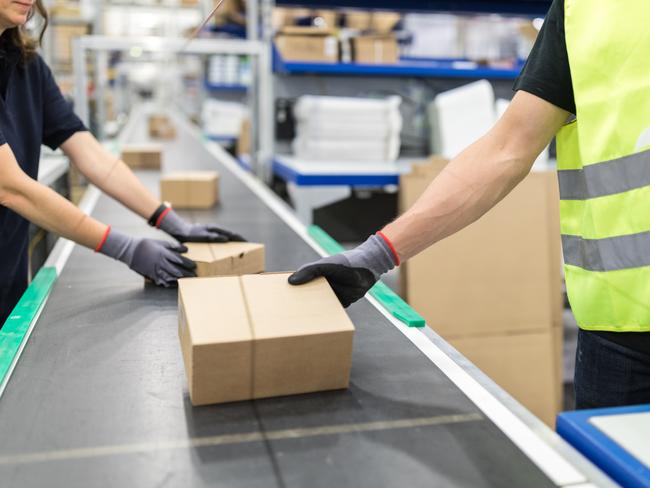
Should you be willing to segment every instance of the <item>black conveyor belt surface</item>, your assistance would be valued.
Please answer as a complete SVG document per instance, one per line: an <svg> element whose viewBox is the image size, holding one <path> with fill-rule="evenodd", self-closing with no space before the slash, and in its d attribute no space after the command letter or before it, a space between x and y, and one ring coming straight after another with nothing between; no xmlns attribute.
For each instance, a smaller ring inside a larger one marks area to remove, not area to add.
<svg viewBox="0 0 650 488"><path fill-rule="evenodd" d="M410 342L365 299L348 310L357 329L350 389L341 391L197 408L190 406L177 334L176 291L143 286L143 280L124 266L76 246L59 279L0 402L0 487L186 487L190 486L267 487L379 487L388 486L537 487L554 486L494 424ZM189 132L180 130L178 140L165 144L165 169L183 168L218 169L221 173L221 205L213 210L184 213L197 221L213 221L239 232L252 241L266 242L269 271L289 270L317 257L314 251L204 148ZM103 195L92 215L123 231L141 235L162 235ZM157 192L158 173L142 172L140 177ZM132 140L145 139L134 133Z"/></svg>

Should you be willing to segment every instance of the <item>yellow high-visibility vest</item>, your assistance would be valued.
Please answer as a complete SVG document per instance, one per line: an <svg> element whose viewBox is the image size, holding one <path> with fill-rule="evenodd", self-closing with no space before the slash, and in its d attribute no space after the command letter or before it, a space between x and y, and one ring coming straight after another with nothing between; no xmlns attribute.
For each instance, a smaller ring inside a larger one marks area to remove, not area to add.
<svg viewBox="0 0 650 488"><path fill-rule="evenodd" d="M650 331L650 0L565 0L565 34L576 105L576 120L562 128L558 135L558 174L560 186L561 227L567 290L570 303L579 326L584 329L614 331Z"/></svg>

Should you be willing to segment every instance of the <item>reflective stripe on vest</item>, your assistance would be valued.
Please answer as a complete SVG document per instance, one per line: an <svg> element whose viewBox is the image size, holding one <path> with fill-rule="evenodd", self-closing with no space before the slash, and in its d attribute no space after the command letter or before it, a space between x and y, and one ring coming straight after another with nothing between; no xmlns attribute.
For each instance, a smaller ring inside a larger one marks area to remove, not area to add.
<svg viewBox="0 0 650 488"><path fill-rule="evenodd" d="M565 0L565 32L576 105L576 121L564 127L558 134L558 174L561 198L560 209L567 292L578 325L585 329L623 331L650 331L650 150L650 72L646 56L650 49L650 30L646 27L650 14L650 0Z"/></svg>

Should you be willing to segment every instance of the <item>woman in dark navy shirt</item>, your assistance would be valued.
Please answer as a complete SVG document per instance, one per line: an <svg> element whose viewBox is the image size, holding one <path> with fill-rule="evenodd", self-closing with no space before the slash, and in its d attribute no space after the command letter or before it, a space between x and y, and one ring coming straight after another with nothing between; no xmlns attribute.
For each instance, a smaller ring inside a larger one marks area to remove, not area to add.
<svg viewBox="0 0 650 488"><path fill-rule="evenodd" d="M194 276L194 263L181 256L186 248L161 241L127 236L86 215L64 198L36 181L42 143L53 149L60 147L78 169L96 186L154 225L181 241L224 242L230 240L242 240L239 236L213 226L185 222L171 209L162 204L146 189L125 164L107 151L87 130L63 98L47 66L36 52L36 42L29 38L23 26L35 12L48 19L41 0L0 0L0 328L26 288L28 277L28 221L127 264L132 269L162 286L172 286L179 277Z"/></svg>

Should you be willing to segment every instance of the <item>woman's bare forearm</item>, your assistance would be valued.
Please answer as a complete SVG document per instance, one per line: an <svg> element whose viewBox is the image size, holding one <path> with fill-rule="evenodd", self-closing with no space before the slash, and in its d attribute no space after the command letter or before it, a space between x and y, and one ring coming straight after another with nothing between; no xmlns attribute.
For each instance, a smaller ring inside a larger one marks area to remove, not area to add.
<svg viewBox="0 0 650 488"><path fill-rule="evenodd" d="M126 164L117 157L113 155L105 148L88 132L79 132L68 139L61 147L71 160L88 179L92 183L104 192L112 197L143 218L148 219L161 203L142 183Z"/></svg>
<svg viewBox="0 0 650 488"><path fill-rule="evenodd" d="M406 260L435 243L457 232L478 219L493 207L515 187L528 173L535 159L565 121L568 113L528 93L519 92L507 112L491 131L453 159L406 213L382 230L396 248L401 260Z"/></svg>
<svg viewBox="0 0 650 488"><path fill-rule="evenodd" d="M0 149L0 204L12 210L40 227L92 249L100 243L108 227L85 214L70 202L49 188L35 181L20 170L9 147L5 144Z"/></svg>

